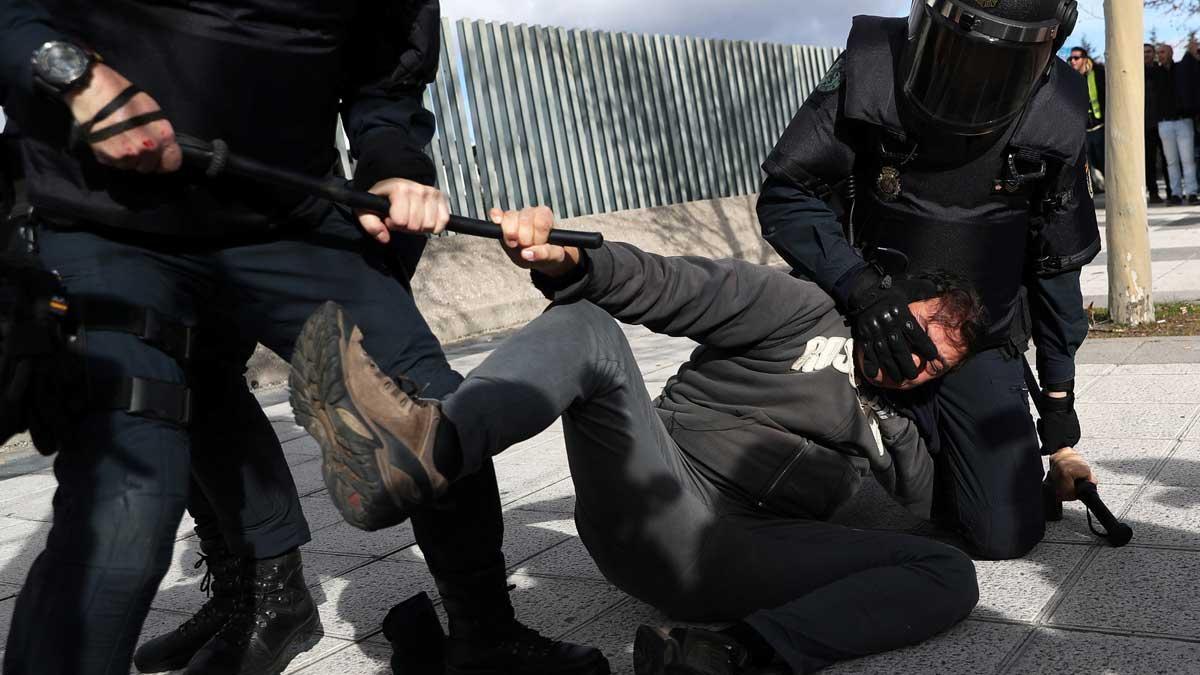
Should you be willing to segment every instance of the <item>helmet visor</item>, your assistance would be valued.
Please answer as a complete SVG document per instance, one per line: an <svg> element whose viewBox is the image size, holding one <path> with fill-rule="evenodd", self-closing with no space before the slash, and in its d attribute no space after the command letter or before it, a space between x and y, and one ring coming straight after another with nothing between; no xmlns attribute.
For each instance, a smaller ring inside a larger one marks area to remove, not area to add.
<svg viewBox="0 0 1200 675"><path fill-rule="evenodd" d="M932 12L924 1L916 0L911 17L903 86L905 97L918 112L951 133L970 135L987 133L1002 127L1014 118L1025 105L1045 71L1053 50L1053 42L1014 42L976 32Z"/></svg>

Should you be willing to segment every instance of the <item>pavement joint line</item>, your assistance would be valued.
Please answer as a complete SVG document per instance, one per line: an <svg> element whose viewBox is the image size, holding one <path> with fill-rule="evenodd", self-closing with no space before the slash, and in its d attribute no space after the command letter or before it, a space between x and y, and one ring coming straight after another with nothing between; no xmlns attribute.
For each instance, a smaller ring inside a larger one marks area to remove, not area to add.
<svg viewBox="0 0 1200 675"><path fill-rule="evenodd" d="M531 554L514 563L507 568L510 573L514 573L518 566L527 562L540 555L565 544L573 538L569 536L567 538L550 545ZM544 575L533 573L529 573L521 572L522 575L529 576L548 576L557 578L557 575ZM574 577L565 577L569 579Z"/></svg>
<svg viewBox="0 0 1200 675"><path fill-rule="evenodd" d="M1007 672L1014 666L1018 659L1022 656L1037 634L1039 626L1025 622L1015 622L1009 625L1017 625L1025 627L1026 631L1022 638L1009 650L996 666L993 672L998 675ZM1006 622L995 622L998 623L1008 623Z"/></svg>
<svg viewBox="0 0 1200 675"><path fill-rule="evenodd" d="M591 625L596 623L608 615L612 614L629 605L633 604L635 601L631 596L624 596L621 601L599 612L562 635L560 639L567 639Z"/></svg>
<svg viewBox="0 0 1200 675"><path fill-rule="evenodd" d="M309 660L301 658L295 659L289 663L285 671L286 672L298 674L303 672L332 656L352 647L367 639L372 636L365 637L360 640L352 639L347 639L332 635L327 635L322 632L322 637L327 637L347 643L325 653L313 657Z"/></svg>
<svg viewBox="0 0 1200 675"><path fill-rule="evenodd" d="M1135 637L1161 639L1193 644L1200 644L1200 637L1152 632L1133 629L1117 629L1088 626L1077 624L1048 624L1039 628L1061 630L1080 633L1092 633L1125 637Z"/></svg>

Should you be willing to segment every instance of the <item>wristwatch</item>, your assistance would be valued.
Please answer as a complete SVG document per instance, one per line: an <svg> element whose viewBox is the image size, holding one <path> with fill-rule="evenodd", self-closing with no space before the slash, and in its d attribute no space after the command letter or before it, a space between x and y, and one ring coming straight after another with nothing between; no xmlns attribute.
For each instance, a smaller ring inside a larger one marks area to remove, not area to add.
<svg viewBox="0 0 1200 675"><path fill-rule="evenodd" d="M48 41L34 52L32 60L34 79L35 84L51 94L62 97L74 90L84 87L90 78L93 65L102 60L95 52L66 41Z"/></svg>

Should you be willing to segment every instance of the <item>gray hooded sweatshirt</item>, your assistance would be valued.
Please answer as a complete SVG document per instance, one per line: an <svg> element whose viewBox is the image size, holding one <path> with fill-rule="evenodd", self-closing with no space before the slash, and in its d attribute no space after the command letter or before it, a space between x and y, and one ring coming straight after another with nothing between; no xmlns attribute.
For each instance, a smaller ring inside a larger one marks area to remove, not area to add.
<svg viewBox="0 0 1200 675"><path fill-rule="evenodd" d="M700 344L670 380L655 403L671 436L699 469L724 492L753 507L783 517L827 519L856 492L862 478L870 472L895 499L919 516L928 517L932 497L933 462L912 421L894 413L880 397L857 386L851 334L831 298L814 283L794 278L781 269L730 259L714 260L701 257L662 257L623 243L610 243L588 253L580 272L556 281L534 273L535 284L554 302L590 301L625 323L643 325L657 333L690 338Z"/></svg>

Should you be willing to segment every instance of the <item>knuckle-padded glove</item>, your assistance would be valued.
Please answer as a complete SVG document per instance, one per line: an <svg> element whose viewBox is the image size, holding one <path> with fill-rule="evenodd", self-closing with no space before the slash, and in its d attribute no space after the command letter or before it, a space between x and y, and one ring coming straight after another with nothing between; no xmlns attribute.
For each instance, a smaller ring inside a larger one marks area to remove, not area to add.
<svg viewBox="0 0 1200 675"><path fill-rule="evenodd" d="M938 357L937 348L909 310L908 303L931 298L937 295L936 285L931 281L905 276L884 275L872 267L867 267L859 276L848 298L847 307L853 338L863 354L862 371L867 378L874 378L881 369L892 381L899 382L914 379L920 372L919 366L913 363L912 354L917 354L924 363Z"/></svg>
<svg viewBox="0 0 1200 675"><path fill-rule="evenodd" d="M1074 406L1074 393L1068 391L1066 397L1058 398L1043 396L1039 410L1040 417L1036 426L1038 434L1042 442L1042 454L1049 455L1063 448L1076 446L1081 436L1080 424Z"/></svg>

